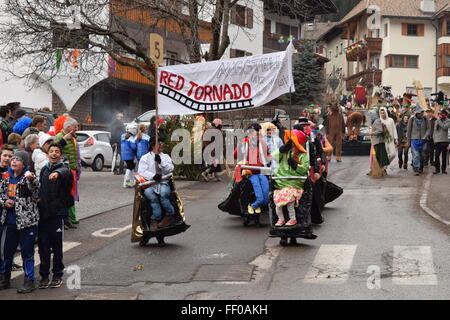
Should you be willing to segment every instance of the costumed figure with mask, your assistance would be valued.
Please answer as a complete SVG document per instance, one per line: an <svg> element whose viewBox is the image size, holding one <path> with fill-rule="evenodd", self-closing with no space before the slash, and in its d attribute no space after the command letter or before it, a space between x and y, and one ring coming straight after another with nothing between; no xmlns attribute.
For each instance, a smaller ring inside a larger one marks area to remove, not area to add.
<svg viewBox="0 0 450 320"><path fill-rule="evenodd" d="M387 129L390 135L385 135L385 145L389 160L390 163L395 159L397 152L396 146L398 145L398 136L394 120L388 116L388 111L386 107L381 107L379 111L380 120Z"/></svg>

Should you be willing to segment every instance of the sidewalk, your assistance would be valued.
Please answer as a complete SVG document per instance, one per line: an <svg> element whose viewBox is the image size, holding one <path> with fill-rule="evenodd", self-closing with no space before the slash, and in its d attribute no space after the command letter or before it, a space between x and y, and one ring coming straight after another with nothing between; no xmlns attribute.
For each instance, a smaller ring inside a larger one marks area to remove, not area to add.
<svg viewBox="0 0 450 320"><path fill-rule="evenodd" d="M430 186L428 194L427 203L428 207L437 215L443 220L450 222L450 174L445 175L441 174L436 175L431 175L430 180Z"/></svg>
<svg viewBox="0 0 450 320"><path fill-rule="evenodd" d="M83 171L79 184L80 202L76 202L77 214L77 218L82 219L101 213L132 204L134 200L134 188L128 188L126 189L122 187L123 180L123 176L119 175L114 175L110 172L105 171L101 172ZM194 181L176 180L176 186L179 191L199 182Z"/></svg>

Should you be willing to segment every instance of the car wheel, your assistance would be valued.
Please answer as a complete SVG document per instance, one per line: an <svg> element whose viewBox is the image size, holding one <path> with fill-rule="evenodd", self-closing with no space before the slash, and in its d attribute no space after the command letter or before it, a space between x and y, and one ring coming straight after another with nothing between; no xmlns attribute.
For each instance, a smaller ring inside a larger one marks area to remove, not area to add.
<svg viewBox="0 0 450 320"><path fill-rule="evenodd" d="M101 155L97 155L94 160L92 164L92 167L93 171L101 171L103 169L104 165L104 160L102 156Z"/></svg>

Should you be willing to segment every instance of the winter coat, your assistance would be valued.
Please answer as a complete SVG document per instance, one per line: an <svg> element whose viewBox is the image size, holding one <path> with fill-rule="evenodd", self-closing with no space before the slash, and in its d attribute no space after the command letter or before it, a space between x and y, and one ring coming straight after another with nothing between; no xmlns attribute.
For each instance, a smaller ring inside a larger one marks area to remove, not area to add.
<svg viewBox="0 0 450 320"><path fill-rule="evenodd" d="M78 160L79 160L78 155L79 155L78 150L78 146L75 138L70 139L72 140L66 140L66 144L63 148L63 155L67 157L69 161L70 167L70 169L74 170L78 172L79 171ZM60 133L55 136L54 141L55 143L59 143L62 145L61 141L64 140L64 136L67 135L63 129Z"/></svg>
<svg viewBox="0 0 450 320"><path fill-rule="evenodd" d="M63 218L67 216L67 209L74 205L74 199L71 194L73 179L72 173L67 162L60 161L58 164L50 164L49 162L42 168L39 179L40 185L39 196L40 200L38 205L40 217L41 220L46 220L54 218ZM56 171L59 175L56 181L50 181L49 176Z"/></svg>
<svg viewBox="0 0 450 320"><path fill-rule="evenodd" d="M152 180L157 173L157 169L155 159L155 154L152 152L150 152L144 155L139 163L138 173L143 177L148 180ZM174 168L173 162L169 155L162 153L160 153L161 162L158 166L158 172L163 176L167 175L173 172Z"/></svg>
<svg viewBox="0 0 450 320"><path fill-rule="evenodd" d="M150 136L146 134L142 134L142 138L140 140L136 140L137 150L137 159L140 160L143 156L149 152L149 144Z"/></svg>
<svg viewBox="0 0 450 320"><path fill-rule="evenodd" d="M407 137L407 124L405 124L402 120L397 126L397 133L399 142L403 144L406 143L407 143L408 138Z"/></svg>
<svg viewBox="0 0 450 320"><path fill-rule="evenodd" d="M121 138L122 134L126 132L126 129L122 121L115 119L111 126L111 145L117 144L121 142Z"/></svg>
<svg viewBox="0 0 450 320"><path fill-rule="evenodd" d="M35 170L36 172L36 176L40 176L41 169L47 164L48 160L47 154L43 152L40 148L38 148L34 150L32 156L32 160L34 163Z"/></svg>
<svg viewBox="0 0 450 320"><path fill-rule="evenodd" d="M127 161L132 160L136 157L137 150L137 146L136 141L134 136L130 136L127 140L126 138L125 140L126 134L122 134L121 139L121 157L123 161Z"/></svg>
<svg viewBox="0 0 450 320"><path fill-rule="evenodd" d="M372 130L370 134L372 142L372 143L374 146L384 142L383 131L383 124L380 119L376 119L372 125Z"/></svg>
<svg viewBox="0 0 450 320"><path fill-rule="evenodd" d="M19 119L13 128L13 132L18 134L21 135L22 135L27 128L31 125L32 121L33 120L29 118L24 116L23 118Z"/></svg>
<svg viewBox="0 0 450 320"><path fill-rule="evenodd" d="M278 159L279 165L277 169L274 174L274 178L275 177L307 176L310 165L308 159L308 153L300 153L298 159L298 167L294 170L288 163L288 159L293 157L293 151L291 150L286 153L281 153L277 149L272 155L272 159ZM297 180L291 179L293 180L274 180L276 189L280 190L286 187L291 187L296 189L300 189L304 188L305 180Z"/></svg>
<svg viewBox="0 0 450 320"><path fill-rule="evenodd" d="M9 131L8 129L9 125L13 122L14 118L11 117L7 119L3 119L0 126L1 126L1 130L3 134L3 138L6 144L7 138L12 131Z"/></svg>
<svg viewBox="0 0 450 320"><path fill-rule="evenodd" d="M445 142L449 142L448 135L448 131L450 128L450 119L437 119L435 123L434 132L433 137L434 143Z"/></svg>
<svg viewBox="0 0 450 320"><path fill-rule="evenodd" d="M424 117L422 117L422 124L420 128L419 128L417 124L417 120L416 116L414 116L409 119L407 135L409 143L412 140L425 140L428 138L430 129L429 126L429 121Z"/></svg>
<svg viewBox="0 0 450 320"><path fill-rule="evenodd" d="M16 186L14 210L15 210L17 230L21 230L29 227L38 225L39 219L38 203L39 197L39 181L36 177L33 181L29 181L23 174ZM10 168L8 171L3 174L3 178L0 184L0 206L6 209L2 211L0 221L2 225L5 223L7 215L7 211L4 203L9 199L9 192L10 178L13 174Z"/></svg>

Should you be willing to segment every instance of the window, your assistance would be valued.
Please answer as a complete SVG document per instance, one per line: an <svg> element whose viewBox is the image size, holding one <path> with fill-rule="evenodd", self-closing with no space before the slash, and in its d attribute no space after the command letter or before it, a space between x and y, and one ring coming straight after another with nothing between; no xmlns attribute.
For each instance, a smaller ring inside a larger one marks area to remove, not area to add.
<svg viewBox="0 0 450 320"><path fill-rule="evenodd" d="M230 49L230 58L234 58L243 57L251 55L252 54L245 51L236 49Z"/></svg>
<svg viewBox="0 0 450 320"><path fill-rule="evenodd" d="M450 35L450 20L449 18L446 22L446 33L449 37Z"/></svg>
<svg viewBox="0 0 450 320"><path fill-rule="evenodd" d="M244 27L251 28L249 29L253 28L253 9L248 8L244 6L238 5L234 5L231 12L231 23L237 25Z"/></svg>
<svg viewBox="0 0 450 320"><path fill-rule="evenodd" d="M386 24L388 23L384 24L384 37L388 37L388 24Z"/></svg>
<svg viewBox="0 0 450 320"><path fill-rule="evenodd" d="M291 32L290 27L291 26L280 23L276 23L276 33L280 35L282 35L286 37L289 37Z"/></svg>
<svg viewBox="0 0 450 320"><path fill-rule="evenodd" d="M264 30L265 33L272 33L271 30L271 20L265 19Z"/></svg>
<svg viewBox="0 0 450 320"><path fill-rule="evenodd" d="M450 67L450 55L446 55L446 67Z"/></svg>
<svg viewBox="0 0 450 320"><path fill-rule="evenodd" d="M423 24L409 24L403 23L402 26L402 35L407 36L424 36L425 25Z"/></svg>
<svg viewBox="0 0 450 320"><path fill-rule="evenodd" d="M100 134L95 135L96 140L103 142L110 143L110 139L108 134L104 133L100 133Z"/></svg>
<svg viewBox="0 0 450 320"><path fill-rule="evenodd" d="M83 30L69 30L64 24L52 23L53 39L53 47L56 48L81 49L89 49L89 33Z"/></svg>
<svg viewBox="0 0 450 320"><path fill-rule="evenodd" d="M291 25L291 30L290 35L291 35L297 39L299 39L299 28L297 27L292 27Z"/></svg>
<svg viewBox="0 0 450 320"><path fill-rule="evenodd" d="M175 52L167 51L166 54L167 64L165 65L174 65L179 64L178 61L178 54Z"/></svg>
<svg viewBox="0 0 450 320"><path fill-rule="evenodd" d="M386 64L387 68L391 67L396 68L418 68L418 56L400 55L389 55L387 56L386 57Z"/></svg>
<svg viewBox="0 0 450 320"><path fill-rule="evenodd" d="M89 137L87 134L76 133L76 139L78 143L86 141Z"/></svg>

